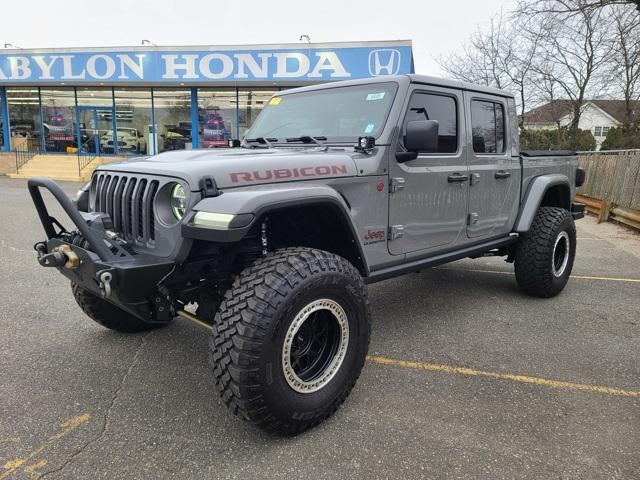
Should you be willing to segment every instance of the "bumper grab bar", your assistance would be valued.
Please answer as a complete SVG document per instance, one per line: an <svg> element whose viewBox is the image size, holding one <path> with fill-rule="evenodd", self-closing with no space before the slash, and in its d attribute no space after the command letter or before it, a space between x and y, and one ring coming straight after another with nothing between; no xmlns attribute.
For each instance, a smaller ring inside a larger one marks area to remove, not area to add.
<svg viewBox="0 0 640 480"><path fill-rule="evenodd" d="M113 255L109 248L105 245L104 241L91 230L82 216L65 192L51 179L43 177L34 177L28 180L28 188L38 214L48 239L56 238L56 233L53 223L53 218L49 214L40 191L41 187L46 188L56 199L83 236L89 243L92 249L99 257L103 262L113 258Z"/></svg>

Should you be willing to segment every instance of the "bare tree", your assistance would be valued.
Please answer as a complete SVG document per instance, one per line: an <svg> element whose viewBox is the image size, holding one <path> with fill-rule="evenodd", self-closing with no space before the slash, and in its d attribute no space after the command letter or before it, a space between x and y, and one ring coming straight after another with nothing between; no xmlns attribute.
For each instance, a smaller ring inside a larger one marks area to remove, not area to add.
<svg viewBox="0 0 640 480"><path fill-rule="evenodd" d="M529 102L532 90L529 86L530 73L538 50L541 38L541 30L524 32L518 22L511 18L500 13L497 17L492 19L487 30L477 30L472 36L462 53L441 57L437 60L441 67L450 77L467 82L480 84L513 91L516 97L521 115L520 122Z"/></svg>
<svg viewBox="0 0 640 480"><path fill-rule="evenodd" d="M625 103L624 127L628 128L634 123L640 123L640 114L634 114L635 104L640 98L640 12L628 12L622 9L617 9L614 13L613 18L612 41L612 50L615 54L612 57L610 68L613 83L619 87L619 91L623 96Z"/></svg>
<svg viewBox="0 0 640 480"><path fill-rule="evenodd" d="M436 60L446 73L453 78L463 81L501 88L506 88L510 80L504 71L504 65L511 59L513 51L508 39L507 24L501 12L497 19L492 19L488 31L479 29L472 35L467 45L465 45L462 53L441 57Z"/></svg>
<svg viewBox="0 0 640 480"><path fill-rule="evenodd" d="M592 11L612 6L617 6L630 7L640 11L640 0L519 0L518 12L535 15L548 13L555 14L574 14L586 11Z"/></svg>
<svg viewBox="0 0 640 480"><path fill-rule="evenodd" d="M554 13L540 13L530 18L540 22L545 33L541 46L541 55L532 69L545 78L553 74L553 78L547 79L559 87L564 97L570 101L572 113L570 131L575 133L578 128L583 108L587 95L596 96L601 93L603 86L600 75L604 65L608 58L606 46L608 27L607 16L602 9L586 9L570 16Z"/></svg>

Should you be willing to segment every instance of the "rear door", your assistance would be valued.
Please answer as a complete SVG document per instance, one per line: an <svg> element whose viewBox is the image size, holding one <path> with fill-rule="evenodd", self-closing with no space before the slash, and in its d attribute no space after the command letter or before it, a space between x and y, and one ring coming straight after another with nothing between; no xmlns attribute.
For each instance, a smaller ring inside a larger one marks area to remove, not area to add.
<svg viewBox="0 0 640 480"><path fill-rule="evenodd" d="M416 159L399 164L393 156L389 162L389 173L391 184L389 199L389 217L390 221L389 252L394 255L421 251L453 244L464 231L467 211L468 179L467 165L463 146L465 135L463 96L462 91L416 84L410 94L402 126L398 149L404 151L403 140L407 123L412 120L435 120L439 122L438 148L436 153L420 152Z"/></svg>
<svg viewBox="0 0 640 480"><path fill-rule="evenodd" d="M491 237L506 234L510 231L510 219L513 207L518 201L520 166L518 157L512 157L509 142L510 137L508 129L507 112L507 98L470 92L465 92L465 101L468 114L467 119L469 176L469 211L467 233L468 238Z"/></svg>

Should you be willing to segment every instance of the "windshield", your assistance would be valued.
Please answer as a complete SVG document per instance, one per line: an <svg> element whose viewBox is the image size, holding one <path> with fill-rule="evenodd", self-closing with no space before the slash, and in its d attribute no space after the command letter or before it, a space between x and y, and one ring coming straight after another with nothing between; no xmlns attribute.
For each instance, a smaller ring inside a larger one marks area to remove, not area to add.
<svg viewBox="0 0 640 480"><path fill-rule="evenodd" d="M244 137L253 139L262 137L285 143L287 138L297 138L305 136L326 138L327 142L355 142L359 136L371 136L376 137L381 133L397 89L397 83L390 82L334 88L296 93L272 97Z"/></svg>

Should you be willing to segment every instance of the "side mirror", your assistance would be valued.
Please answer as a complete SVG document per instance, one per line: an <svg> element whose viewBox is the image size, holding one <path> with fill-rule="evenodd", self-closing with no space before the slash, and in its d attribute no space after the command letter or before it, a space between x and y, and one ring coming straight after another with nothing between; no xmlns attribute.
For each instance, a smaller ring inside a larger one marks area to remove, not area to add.
<svg viewBox="0 0 640 480"><path fill-rule="evenodd" d="M404 139L404 145L408 152L396 152L396 160L401 163L412 160L418 157L418 152L437 152L438 146L439 123L435 120L419 120L408 122Z"/></svg>
<svg viewBox="0 0 640 480"><path fill-rule="evenodd" d="M408 151L413 152L436 152L438 148L438 143L439 123L435 120L419 120L408 122L405 135L404 144Z"/></svg>

